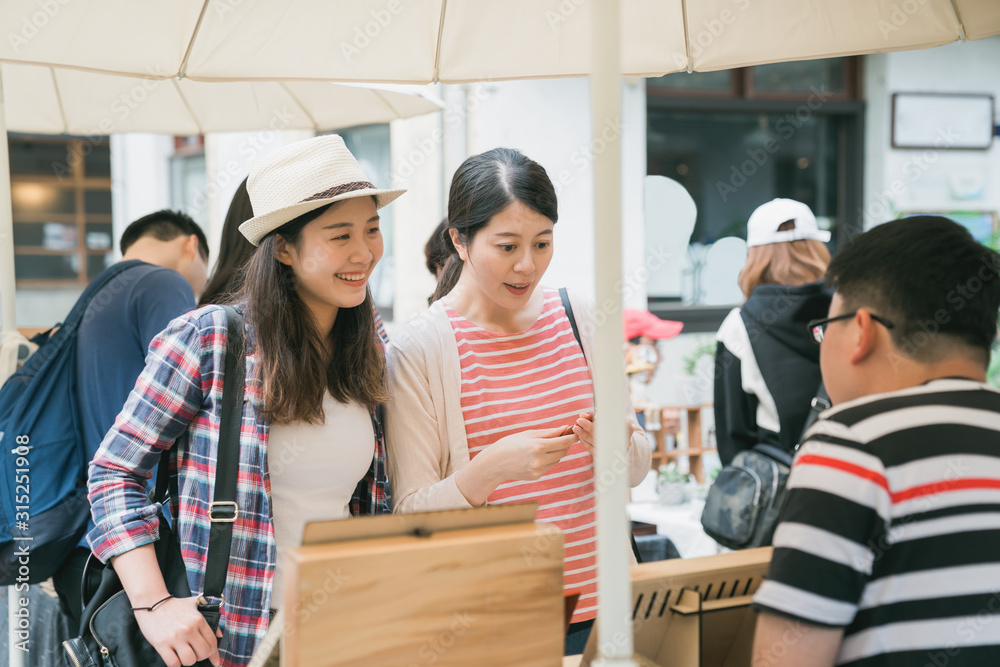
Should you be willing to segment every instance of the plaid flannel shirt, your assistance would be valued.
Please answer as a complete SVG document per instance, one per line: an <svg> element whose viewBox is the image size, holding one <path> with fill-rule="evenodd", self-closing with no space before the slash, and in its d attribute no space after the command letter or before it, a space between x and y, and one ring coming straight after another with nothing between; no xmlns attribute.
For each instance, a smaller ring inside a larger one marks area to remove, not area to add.
<svg viewBox="0 0 1000 667"><path fill-rule="evenodd" d="M171 448L171 482L178 495L169 503L192 591L203 591L209 531L208 507L213 497L227 337L225 314L219 306L208 306L175 319L150 345L145 367L127 401L90 465L89 497L96 526L87 536L95 554L102 562L158 539L158 504L152 504L146 494L147 484L163 450ZM251 327L247 327L246 383L240 440L238 500L239 516L234 525L221 625L224 634L219 646L224 666L242 666L249 662L268 625L272 582L276 558L267 460L268 424L261 415L262 387L257 371L260 361ZM370 407L376 442L371 468L358 485L350 504L351 515L389 513L389 503L381 406ZM377 327L384 347L386 339L382 323L376 312Z"/></svg>

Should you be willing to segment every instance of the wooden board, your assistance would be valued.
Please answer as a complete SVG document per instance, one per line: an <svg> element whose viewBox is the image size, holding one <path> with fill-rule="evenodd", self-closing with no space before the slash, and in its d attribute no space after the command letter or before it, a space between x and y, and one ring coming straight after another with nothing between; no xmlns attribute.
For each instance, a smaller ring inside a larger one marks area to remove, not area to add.
<svg viewBox="0 0 1000 667"><path fill-rule="evenodd" d="M563 535L549 523L521 523L436 532L428 536L400 535L302 547L289 552L286 589L283 664L292 667L334 665L433 665L441 667L478 665L558 667L563 661Z"/></svg>
<svg viewBox="0 0 1000 667"><path fill-rule="evenodd" d="M662 667L741 667L750 664L751 652L756 615L749 606L753 595L762 583L771 557L772 547L766 547L694 559L673 559L636 565L632 567L634 652L637 658ZM586 667L596 655L596 627L585 650L581 664Z"/></svg>
<svg viewBox="0 0 1000 667"><path fill-rule="evenodd" d="M307 545L337 542L341 541L415 534L427 534L460 529L533 522L537 513L538 503L515 503L492 506L411 514L393 514L362 517L348 521L340 520L307 523L305 528L302 544Z"/></svg>

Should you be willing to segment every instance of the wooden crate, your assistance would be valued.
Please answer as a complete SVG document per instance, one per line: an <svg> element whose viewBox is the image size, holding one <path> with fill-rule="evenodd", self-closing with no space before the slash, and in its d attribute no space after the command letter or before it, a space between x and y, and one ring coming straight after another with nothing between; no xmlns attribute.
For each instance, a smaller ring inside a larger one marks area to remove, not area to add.
<svg viewBox="0 0 1000 667"><path fill-rule="evenodd" d="M422 665L449 666L490 665L547 666L561 665L564 639L563 600L563 536L556 527L531 520L483 526L440 529L449 521L431 520L432 527L420 527L420 516L455 515L450 513L345 520L363 535L390 533L380 537L367 536L333 543L305 546L289 552L287 575L282 664L291 666L354 665ZM468 514L485 516L499 507L464 511ZM376 526L374 532L363 525L367 521ZM534 508L524 515L533 520Z"/></svg>
<svg viewBox="0 0 1000 667"><path fill-rule="evenodd" d="M694 559L674 559L637 565L632 567L634 654L639 664L663 667L744 667L750 665L756 614L751 608L752 597L763 581L772 553L771 546ZM595 627L580 664L587 667L596 656L597 631Z"/></svg>

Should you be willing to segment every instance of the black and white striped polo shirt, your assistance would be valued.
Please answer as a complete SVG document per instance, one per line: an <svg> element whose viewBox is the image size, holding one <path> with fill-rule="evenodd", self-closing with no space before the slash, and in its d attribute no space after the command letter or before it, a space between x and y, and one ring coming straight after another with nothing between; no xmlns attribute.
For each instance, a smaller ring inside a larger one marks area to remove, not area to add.
<svg viewBox="0 0 1000 667"><path fill-rule="evenodd" d="M789 492L774 539L774 554L768 577L755 597L755 607L819 625L844 628L844 638L836 664L860 667L909 665L945 667L1000 665L1000 391L967 379L943 379L905 390L863 398L832 409L810 430L789 477Z"/></svg>

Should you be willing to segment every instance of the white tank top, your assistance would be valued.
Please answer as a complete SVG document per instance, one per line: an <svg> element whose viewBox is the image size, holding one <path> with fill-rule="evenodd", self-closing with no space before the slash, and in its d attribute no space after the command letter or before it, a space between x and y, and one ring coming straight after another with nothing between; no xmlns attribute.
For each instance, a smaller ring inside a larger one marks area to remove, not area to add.
<svg viewBox="0 0 1000 667"><path fill-rule="evenodd" d="M326 391L323 403L325 424L296 423L270 426L267 451L277 558L270 607L277 609L283 607L284 556L287 550L301 545L305 524L314 521L343 519L349 515L349 504L356 486L369 470L375 451L374 432L368 408L356 402L339 403Z"/></svg>

